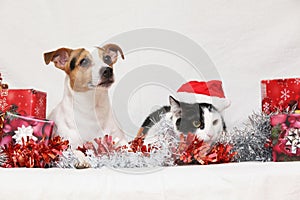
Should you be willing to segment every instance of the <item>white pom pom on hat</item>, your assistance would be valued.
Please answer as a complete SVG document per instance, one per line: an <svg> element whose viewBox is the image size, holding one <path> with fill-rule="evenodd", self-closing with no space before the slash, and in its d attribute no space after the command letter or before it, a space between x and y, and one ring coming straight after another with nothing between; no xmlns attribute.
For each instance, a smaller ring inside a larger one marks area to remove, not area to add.
<svg viewBox="0 0 300 200"><path fill-rule="evenodd" d="M222 82L219 80L212 80L207 82L201 81L203 82L195 81L190 81L182 85L177 91L177 96L179 101L187 103L208 103L213 105L217 110L221 112L230 106L230 100L226 99L224 93L222 86Z"/></svg>

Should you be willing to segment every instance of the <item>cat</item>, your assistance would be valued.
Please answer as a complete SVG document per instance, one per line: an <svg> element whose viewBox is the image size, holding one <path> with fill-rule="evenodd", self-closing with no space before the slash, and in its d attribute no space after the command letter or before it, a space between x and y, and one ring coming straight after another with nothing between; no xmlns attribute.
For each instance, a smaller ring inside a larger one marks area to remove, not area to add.
<svg viewBox="0 0 300 200"><path fill-rule="evenodd" d="M157 110L151 113L143 122L138 135L146 138L145 139L146 143L149 143L155 141L155 135L157 134L157 130L161 127L158 127L161 120L171 120L175 134L185 134L190 133L195 134L197 138L206 142L213 142L217 139L219 134L226 130L226 125L224 120L221 114L212 104L206 103L189 103L181 102L177 100L171 96L169 96L169 106L164 106Z"/></svg>

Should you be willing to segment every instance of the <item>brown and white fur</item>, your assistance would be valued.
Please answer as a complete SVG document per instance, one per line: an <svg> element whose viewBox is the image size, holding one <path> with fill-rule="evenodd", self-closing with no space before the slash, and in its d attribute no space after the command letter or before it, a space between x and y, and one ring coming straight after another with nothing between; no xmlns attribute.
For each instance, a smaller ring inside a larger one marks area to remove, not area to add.
<svg viewBox="0 0 300 200"><path fill-rule="evenodd" d="M44 59L46 64L53 62L56 68L63 70L66 74L63 97L60 103L54 109L48 117L56 123L57 129L57 134L69 140L72 149L74 150L80 145L88 141L93 141L94 138L101 137L107 134L112 135L116 142L124 143L126 141L124 133L118 126L113 116L112 110L108 94L108 90L114 81L113 66L117 61L118 52L124 60L124 56L121 48L114 44L108 44L100 48L101 47L97 47L92 51L82 48L77 49L61 48L44 54Z"/></svg>

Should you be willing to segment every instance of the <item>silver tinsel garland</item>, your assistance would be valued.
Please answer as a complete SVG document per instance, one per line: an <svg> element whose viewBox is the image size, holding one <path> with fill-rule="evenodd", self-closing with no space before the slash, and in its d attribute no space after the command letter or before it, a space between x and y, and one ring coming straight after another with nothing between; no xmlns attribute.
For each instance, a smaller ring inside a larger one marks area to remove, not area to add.
<svg viewBox="0 0 300 200"><path fill-rule="evenodd" d="M173 126L171 120L161 120L157 127L161 127L157 131L157 137L156 142L151 145L159 148L157 149L153 148L147 156L140 152L130 152L126 149L121 149L123 150L117 152L113 152L107 155L95 156L94 152L90 150L86 151L87 156L87 160L89 164L92 168L100 168L104 166L112 168L153 168L165 166L170 166L174 165L174 161L172 152L172 148L176 147L178 143L178 139L173 131ZM55 164L57 167L64 168L74 168L78 160L73 152L69 151L61 156L59 161Z"/></svg>
<svg viewBox="0 0 300 200"><path fill-rule="evenodd" d="M142 152L133 153L125 149L118 152L113 152L107 155L95 156L94 152L90 150L87 151L87 160L92 168L100 168L104 166L112 168L152 168L166 166L171 166L175 165L173 151L178 145L179 138L174 132L172 122L169 120L161 120L157 126L157 137L156 142L152 144L160 148L156 149L152 149L148 156L145 156ZM237 153L235 160L236 162L251 161L272 161L272 152L271 148L265 146L265 145L270 137L271 131L270 120L270 116L260 113L253 113L246 122L243 127L236 127L231 131L222 133L217 142L224 144L231 144L233 147L232 151ZM64 152L59 161L55 165L56 167L65 168L74 168L78 160L75 155L70 149L69 151Z"/></svg>
<svg viewBox="0 0 300 200"><path fill-rule="evenodd" d="M7 161L7 157L5 153L3 153L3 152L0 148L0 166L3 166Z"/></svg>
<svg viewBox="0 0 300 200"><path fill-rule="evenodd" d="M238 152L235 161L239 162L248 161L262 161L264 162L272 160L272 150L270 147L266 147L267 140L270 138L271 134L270 116L262 113L254 113L248 117L248 122L244 123L244 127L239 128L235 128L231 131L224 133L220 136L219 142L224 143L230 143L233 147L232 151Z"/></svg>
<svg viewBox="0 0 300 200"><path fill-rule="evenodd" d="M67 150L62 152L62 154L59 159L59 161L52 164L52 167L65 168L77 168L74 166L79 163L79 159L77 157L71 149L69 149Z"/></svg>

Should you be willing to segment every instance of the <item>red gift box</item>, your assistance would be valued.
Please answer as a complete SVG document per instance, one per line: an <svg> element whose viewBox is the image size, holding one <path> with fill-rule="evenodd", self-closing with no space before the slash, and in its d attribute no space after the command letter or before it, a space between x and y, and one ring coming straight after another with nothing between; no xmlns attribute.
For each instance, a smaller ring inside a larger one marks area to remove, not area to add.
<svg viewBox="0 0 300 200"><path fill-rule="evenodd" d="M279 114L271 116L271 124L272 128L271 137L272 144L271 144L273 152L273 161L300 161L300 114Z"/></svg>
<svg viewBox="0 0 300 200"><path fill-rule="evenodd" d="M282 79L266 80L262 80L261 83L262 106L262 111L265 113L269 114L278 111L282 112L283 111L287 110L291 110L294 105L296 109L300 109L300 78L290 78L288 79Z"/></svg>
<svg viewBox="0 0 300 200"><path fill-rule="evenodd" d="M49 120L43 119L39 119L32 117L27 116L23 116L7 112L5 116L3 129L1 134L0 137L0 146L4 146L4 145L9 143L13 140L14 142L21 143L20 136L25 136L25 138L30 135L30 139L34 139L36 141L44 141L46 145L47 144L52 135L54 124L54 122Z"/></svg>
<svg viewBox="0 0 300 200"><path fill-rule="evenodd" d="M10 89L8 90L7 103L9 105L16 105L17 107L17 113L18 113L25 116L32 116L43 119L46 118L46 98L47 94L44 92L39 91L32 89Z"/></svg>
<svg viewBox="0 0 300 200"><path fill-rule="evenodd" d="M8 105L7 99L8 95L8 89L6 88L2 88L1 86L0 95L0 111L5 111L7 109Z"/></svg>
<svg viewBox="0 0 300 200"><path fill-rule="evenodd" d="M7 100L8 92L8 85L3 83L2 82L1 72L0 74L0 111L5 111L5 110L8 106Z"/></svg>

